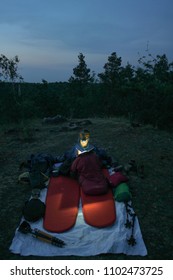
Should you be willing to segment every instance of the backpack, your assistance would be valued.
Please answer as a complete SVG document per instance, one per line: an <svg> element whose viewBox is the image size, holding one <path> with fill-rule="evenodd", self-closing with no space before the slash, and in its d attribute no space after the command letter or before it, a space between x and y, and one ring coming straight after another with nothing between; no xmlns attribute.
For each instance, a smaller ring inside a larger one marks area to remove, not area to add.
<svg viewBox="0 0 173 280"><path fill-rule="evenodd" d="M31 154L30 157L23 165L28 168L29 174L29 182L32 188L43 188L45 187L44 184L49 178L50 173L55 160L54 159L50 154L39 153L37 154Z"/></svg>
<svg viewBox="0 0 173 280"><path fill-rule="evenodd" d="M46 173L51 170L49 169L51 168L53 163L54 163L54 159L51 155L42 153L38 153L40 154L31 154L30 159L28 161L29 167L31 172L34 171L39 171L46 174Z"/></svg>

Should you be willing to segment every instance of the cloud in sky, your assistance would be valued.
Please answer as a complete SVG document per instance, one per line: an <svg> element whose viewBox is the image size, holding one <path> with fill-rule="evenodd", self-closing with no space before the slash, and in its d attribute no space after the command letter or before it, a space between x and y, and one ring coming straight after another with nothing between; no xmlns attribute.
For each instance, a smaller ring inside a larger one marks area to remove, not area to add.
<svg viewBox="0 0 173 280"><path fill-rule="evenodd" d="M1 6L0 28L1 48L1 53L9 57L19 56L20 61L21 73L25 81L29 81L40 82L43 78L49 81L60 81L68 80L72 73L74 68L78 63L78 55L81 51L85 56L88 67L97 73L102 71L109 55L114 51L121 57L125 64L129 61L133 65L138 61L138 52L144 54L148 42L151 53L161 55L165 53L170 60L173 61L173 39L172 35L173 13L173 0L147 0L143 1L135 0L123 0L119 1L115 0L44 0L32 0L28 1L16 0L1 0Z"/></svg>

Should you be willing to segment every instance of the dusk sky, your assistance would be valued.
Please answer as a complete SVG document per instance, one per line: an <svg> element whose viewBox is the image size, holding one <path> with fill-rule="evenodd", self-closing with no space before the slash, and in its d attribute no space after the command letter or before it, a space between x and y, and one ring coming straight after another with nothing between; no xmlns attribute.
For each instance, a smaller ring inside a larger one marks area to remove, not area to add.
<svg viewBox="0 0 173 280"><path fill-rule="evenodd" d="M86 63L89 68L97 74L103 71L103 67L112 52L116 52L118 57L122 57L122 64L126 65L127 61L135 67L138 63L139 56L146 55L147 45L150 52L153 56L166 54L169 62L173 62L173 0L65 0L0 0L0 53L12 58L17 54L20 60L19 67L19 71L25 82L41 82L43 78L49 82L62 81L67 81L73 73L73 68L78 65L78 56L80 52L84 54Z"/></svg>

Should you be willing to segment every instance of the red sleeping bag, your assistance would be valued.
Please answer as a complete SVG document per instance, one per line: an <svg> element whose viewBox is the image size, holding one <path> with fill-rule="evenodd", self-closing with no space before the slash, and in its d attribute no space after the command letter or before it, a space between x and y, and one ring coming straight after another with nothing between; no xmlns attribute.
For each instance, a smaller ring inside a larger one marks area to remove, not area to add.
<svg viewBox="0 0 173 280"><path fill-rule="evenodd" d="M97 155L93 152L86 152L88 153L81 154L77 157L73 163L71 168L71 172L76 173L78 178L79 183L81 188L81 196L83 215L86 223L92 226L101 228L102 227L106 227L111 225L115 222L116 218L116 214L115 203L113 196L112 189L108 187L107 179L109 172L107 171L103 172L101 163Z"/></svg>
<svg viewBox="0 0 173 280"><path fill-rule="evenodd" d="M104 176L102 170L101 163L97 155L93 152L88 152L78 156L74 161L71 167L71 171L72 173L76 173L78 177L78 181L84 193L88 195L97 195L106 194L108 191L108 186L107 181Z"/></svg>

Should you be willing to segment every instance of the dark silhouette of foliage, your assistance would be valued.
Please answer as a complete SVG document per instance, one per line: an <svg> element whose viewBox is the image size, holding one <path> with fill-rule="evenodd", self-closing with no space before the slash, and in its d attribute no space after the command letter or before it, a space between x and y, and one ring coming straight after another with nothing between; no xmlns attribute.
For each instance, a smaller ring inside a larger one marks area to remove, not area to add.
<svg viewBox="0 0 173 280"><path fill-rule="evenodd" d="M95 74L86 66L85 57L81 52L78 56L79 63L73 70L73 76L71 76L68 82L64 82L48 83L44 78L41 83L21 83L22 79L18 72L18 66L19 60L17 56L13 59L9 59L3 55L0 56L0 105L1 122L13 122L35 118L40 118L60 114L70 118L121 116L127 117L131 122L135 121L146 124L150 124L156 127L164 129L172 129L173 119L173 62L169 62L165 54L154 57L147 51L147 55L139 58L139 65L135 67L129 64L122 66L122 58L117 56L116 52L112 52L103 68L103 72L98 74L98 80L95 79Z"/></svg>
<svg viewBox="0 0 173 280"><path fill-rule="evenodd" d="M119 85L120 81L121 65L122 61L121 57L118 57L116 53L117 52L113 52L108 58L108 62L106 63L105 64L103 68L104 68L104 72L103 73L99 73L98 76L99 77L101 82L111 87L111 89L113 89Z"/></svg>
<svg viewBox="0 0 173 280"><path fill-rule="evenodd" d="M93 82L93 77L90 72L92 71L88 68L87 69L87 65L85 61L85 57L81 52L78 56L79 64L74 68L73 69L73 75L75 76L71 76L69 80L70 83L84 84L85 85L91 82Z"/></svg>
<svg viewBox="0 0 173 280"><path fill-rule="evenodd" d="M0 59L0 76L2 80L8 81L12 82L19 81L23 80L22 76L18 73L18 67L19 59L17 55L14 58L10 59L5 56L6 55L1 54Z"/></svg>

